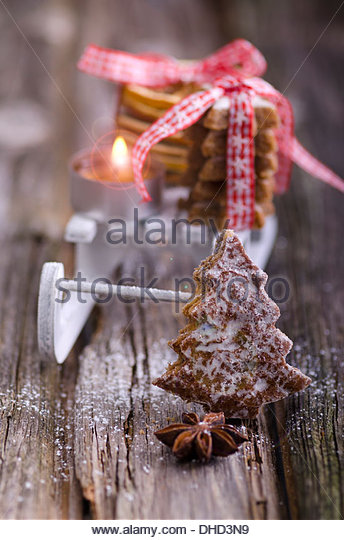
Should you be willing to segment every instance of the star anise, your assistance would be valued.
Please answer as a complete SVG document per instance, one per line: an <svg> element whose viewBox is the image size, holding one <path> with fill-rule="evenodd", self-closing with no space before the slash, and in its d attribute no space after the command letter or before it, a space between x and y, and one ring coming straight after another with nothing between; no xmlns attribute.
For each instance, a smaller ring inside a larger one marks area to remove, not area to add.
<svg viewBox="0 0 344 540"><path fill-rule="evenodd" d="M224 413L209 413L205 415L202 422L196 413L191 412L182 414L182 423L172 424L154 433L156 437L163 443L170 447L177 458L182 459L191 459L196 458L203 462L208 462L212 455L224 457L236 452L240 444L248 440L238 430L231 425L225 423L225 418Z"/></svg>

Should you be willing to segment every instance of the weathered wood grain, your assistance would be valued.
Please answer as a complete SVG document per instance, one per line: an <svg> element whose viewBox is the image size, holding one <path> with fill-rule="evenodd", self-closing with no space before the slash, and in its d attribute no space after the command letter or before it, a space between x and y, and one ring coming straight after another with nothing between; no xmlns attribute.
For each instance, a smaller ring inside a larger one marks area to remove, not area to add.
<svg viewBox="0 0 344 540"><path fill-rule="evenodd" d="M182 324L182 314L176 317L171 306L162 304L143 306L139 304L123 306L117 299L103 311L102 324L94 340L84 351L79 360L79 371L76 386L76 472L83 488L84 496L91 501L93 514L98 518L125 518L129 515L134 518L166 519L189 518L276 518L280 516L284 498L279 491L273 443L265 426L266 420L261 418L259 431L255 423L249 426L251 443L229 460L218 460L207 468L195 463L179 464L170 452L157 443L153 432L173 420L177 422L186 406L179 398L172 397L151 385L151 380L161 373L168 360L172 361L175 355L167 346L166 339L174 336Z"/></svg>
<svg viewBox="0 0 344 540"><path fill-rule="evenodd" d="M67 369L53 364L40 363L36 346L36 310L38 283L41 264L54 253L41 238L13 237L3 244L0 266L1 285L0 290L1 303L0 342L1 351L0 358L1 381L0 410L0 519L62 518L78 518L82 517L80 502L81 493L74 473L73 430L68 411L73 401L76 362L71 358Z"/></svg>
<svg viewBox="0 0 344 540"><path fill-rule="evenodd" d="M35 111L34 130L20 133L20 123L12 122L6 131L6 110L0 108L1 183L0 228L0 519L154 518L337 519L344 516L343 455L343 346L344 330L343 307L343 196L295 170L291 191L278 202L280 233L268 270L272 276L283 276L290 284L290 300L281 306L280 327L296 342L289 361L301 368L315 381L306 392L265 408L257 421L244 423L250 439L236 455L212 461L208 467L178 463L168 450L154 439L154 430L179 417L186 407L199 411L199 407L188 406L151 385L173 354L165 344L183 324L182 315L175 316L170 305L124 305L116 300L94 312L75 349L62 368L42 362L37 353L35 316L40 266L46 260L62 260L72 273L72 250L58 241L68 213L66 163L69 155L112 124L113 85L76 73L74 66L82 47L90 41L134 51L154 49L184 57L199 57L240 34L254 42L269 58L268 79L287 93L294 105L297 117L296 130L308 147L344 175L341 155L343 142L342 57L344 51L343 24L336 17L294 80L294 75L337 7L336 2L285 2L235 0L228 2L201 1L158 3L147 0L115 1L65 1L23 3L15 0L7 5L42 61L46 71L4 11L0 24L11 54L0 53L0 62L6 75L0 93L5 109L26 105L21 111ZM172 263L165 257L157 270L161 281L167 283L172 275L190 273L190 264L185 257ZM129 265L117 272L133 272Z"/></svg>

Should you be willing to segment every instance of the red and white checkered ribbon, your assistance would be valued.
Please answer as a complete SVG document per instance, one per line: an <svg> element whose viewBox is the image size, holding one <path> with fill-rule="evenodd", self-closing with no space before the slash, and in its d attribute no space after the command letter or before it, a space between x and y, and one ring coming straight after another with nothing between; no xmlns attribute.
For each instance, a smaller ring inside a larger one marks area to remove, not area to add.
<svg viewBox="0 0 344 540"><path fill-rule="evenodd" d="M211 87L207 90L194 93L180 101L155 122L139 137L133 149L132 161L136 186L144 201L151 200L144 183L142 176L143 165L150 149L161 140L189 127L193 124L221 97L228 96L230 101L226 159L227 211L230 227L236 230L250 229L254 222L255 182L253 125L254 117L253 100L255 96L265 97L276 106L281 122L280 126L276 131L279 149L279 168L276 176L277 192L282 193L288 188L292 161L314 176L344 192L344 181L305 150L293 135L293 113L289 101L268 83L253 75L262 74L266 66L264 58L252 45L243 40L236 40L213 55L201 61L182 64L168 57L136 56L116 51L110 51L90 46L79 63L79 68L90 73L119 82L140 84L146 86L157 87L179 81L211 82Z"/></svg>
<svg viewBox="0 0 344 540"><path fill-rule="evenodd" d="M78 63L78 68L86 73L124 84L138 84L144 86L156 88L180 82L187 82L204 83L211 82L215 79L229 74L239 72L244 75L251 76L261 76L265 71L267 66L264 56L249 42L242 39L237 39L223 47L211 55L201 60L195 61L179 61L172 57L150 53L136 55L121 51L102 48L92 44L88 46Z"/></svg>

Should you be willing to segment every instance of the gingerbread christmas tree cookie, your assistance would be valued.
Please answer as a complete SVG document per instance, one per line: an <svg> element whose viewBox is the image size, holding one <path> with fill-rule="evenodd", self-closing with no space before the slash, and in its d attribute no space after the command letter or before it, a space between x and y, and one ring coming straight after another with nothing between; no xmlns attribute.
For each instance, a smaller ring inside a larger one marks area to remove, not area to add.
<svg viewBox="0 0 344 540"><path fill-rule="evenodd" d="M216 412L223 411L227 417L254 418L263 404L276 401L305 388L311 383L310 379L297 369L286 363L285 358L292 346L291 340L274 326L280 314L279 308L267 294L264 288L268 276L250 260L237 236L231 230L225 230L219 237L213 254L200 264L193 276L197 286L195 297L184 307L184 313L189 321L177 338L169 343L178 355L177 361L169 366L166 371L154 384L187 400L203 404L206 409Z"/></svg>

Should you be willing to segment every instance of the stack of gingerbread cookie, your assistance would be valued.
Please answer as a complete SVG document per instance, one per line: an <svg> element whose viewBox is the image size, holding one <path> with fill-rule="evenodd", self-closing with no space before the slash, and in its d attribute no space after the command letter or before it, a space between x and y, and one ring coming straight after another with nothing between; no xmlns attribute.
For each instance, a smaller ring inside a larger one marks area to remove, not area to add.
<svg viewBox="0 0 344 540"><path fill-rule="evenodd" d="M181 206L188 211L190 221L197 218L206 219L213 218L220 228L226 220L226 154L228 121L229 115L229 101L228 97L223 97L213 105L199 122L188 130L188 134L193 142L188 158L188 168L182 180L182 184L191 186L190 194L188 200L181 202ZM274 176L278 168L277 153L277 142L274 130L279 125L279 119L276 109L273 104L259 97L255 97L253 101L255 115L254 130L255 164L255 179L256 183L255 202L255 220L254 227L259 228L263 226L267 215L274 213L273 197L275 182Z"/></svg>
<svg viewBox="0 0 344 540"><path fill-rule="evenodd" d="M137 137L147 129L149 128L152 123L163 115L169 108L177 103L184 97L192 93L195 89L192 84L186 85L179 84L166 88L157 90L135 85L124 85L121 93L117 115L117 127L125 132L125 137L129 143L134 143ZM166 171L166 180L169 184L180 185L181 180L187 168L189 150L192 143L183 131L181 131L163 141L152 148L152 152L158 160L164 164Z"/></svg>
<svg viewBox="0 0 344 540"><path fill-rule="evenodd" d="M156 158L163 163L166 169L166 182L171 185L186 186L190 188L189 197L180 201L180 208L187 210L190 221L198 218L207 220L213 218L221 228L226 220L226 159L227 133L230 101L226 96L217 101L197 123L185 131L181 131L163 140L151 149ZM256 96L253 101L255 116L254 134L256 191L254 228L261 228L264 224L266 215L274 213L273 197L275 182L274 176L278 168L277 153L277 143L274 129L280 124L276 108L268 101ZM137 137L147 129L172 106L179 102L182 98L199 89L193 84L179 84L170 87L157 90L135 85L124 85L122 91L117 114L117 126L124 131L129 143L134 143Z"/></svg>

